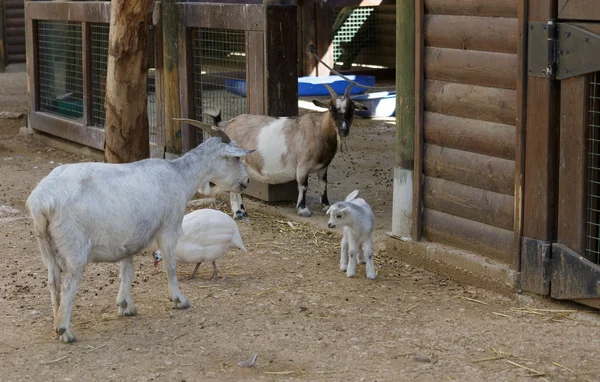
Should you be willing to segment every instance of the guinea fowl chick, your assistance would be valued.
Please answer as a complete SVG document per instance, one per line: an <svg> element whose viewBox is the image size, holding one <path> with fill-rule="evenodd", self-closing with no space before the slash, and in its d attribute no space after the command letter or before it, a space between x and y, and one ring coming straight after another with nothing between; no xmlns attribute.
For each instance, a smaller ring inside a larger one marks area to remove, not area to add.
<svg viewBox="0 0 600 382"><path fill-rule="evenodd" d="M212 261L213 267L213 272L212 279L216 278L218 273L216 265L216 260L221 257L232 247L236 247L247 253L247 251L243 244L237 224L230 216L220 211L211 209L201 209L192 212L184 216L182 223L182 234L177 243L175 254L177 261L185 263L197 263L189 278L190 279L194 278L200 265L204 261ZM153 253L155 264L163 259L159 250L155 250Z"/></svg>

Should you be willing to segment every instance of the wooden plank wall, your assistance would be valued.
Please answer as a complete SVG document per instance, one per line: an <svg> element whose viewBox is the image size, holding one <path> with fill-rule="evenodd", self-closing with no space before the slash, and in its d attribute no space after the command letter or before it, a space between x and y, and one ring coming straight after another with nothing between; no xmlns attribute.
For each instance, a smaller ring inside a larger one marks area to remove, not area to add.
<svg viewBox="0 0 600 382"><path fill-rule="evenodd" d="M26 55L25 54L26 47L25 36L24 1L25 0L3 0L4 6L4 20L6 52L7 63L24 63Z"/></svg>
<svg viewBox="0 0 600 382"><path fill-rule="evenodd" d="M423 131L424 140L423 155L423 236L431 241L445 243L481 254L510 265L514 264L514 214L517 94L517 49L518 37L517 0L470 0L461 2L448 0L425 0L423 67L425 72Z"/></svg>

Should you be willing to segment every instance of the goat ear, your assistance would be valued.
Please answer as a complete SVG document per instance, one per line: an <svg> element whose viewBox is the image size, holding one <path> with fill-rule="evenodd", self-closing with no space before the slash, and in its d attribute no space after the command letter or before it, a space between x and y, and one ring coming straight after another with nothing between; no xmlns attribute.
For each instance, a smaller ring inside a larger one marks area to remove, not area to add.
<svg viewBox="0 0 600 382"><path fill-rule="evenodd" d="M352 101L353 105L356 111L357 110L367 110L369 109L365 106L355 101Z"/></svg>
<svg viewBox="0 0 600 382"><path fill-rule="evenodd" d="M346 196L345 200L346 202L350 202L356 198L359 192L359 190L355 190Z"/></svg>
<svg viewBox="0 0 600 382"><path fill-rule="evenodd" d="M221 156L232 157L243 157L248 155L254 152L256 150L247 150L233 146L229 145L222 148Z"/></svg>
<svg viewBox="0 0 600 382"><path fill-rule="evenodd" d="M313 100L313 104L319 107L323 108L328 109L330 108L329 104L318 100Z"/></svg>
<svg viewBox="0 0 600 382"><path fill-rule="evenodd" d="M331 205L327 210L325 213L327 215L329 215L332 209L333 205Z"/></svg>

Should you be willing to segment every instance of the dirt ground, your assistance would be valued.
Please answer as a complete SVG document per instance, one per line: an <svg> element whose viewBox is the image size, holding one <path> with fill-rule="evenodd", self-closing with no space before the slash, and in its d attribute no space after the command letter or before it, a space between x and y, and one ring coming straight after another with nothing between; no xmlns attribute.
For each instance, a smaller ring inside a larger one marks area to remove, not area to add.
<svg viewBox="0 0 600 382"><path fill-rule="evenodd" d="M76 300L72 323L79 342L69 345L58 342L52 328L52 312L44 267L23 205L29 193L43 176L60 164L87 160L87 158L48 148L33 137L17 135L25 120L0 119L0 286L0 381L115 380L156 381L252 380L411 381L600 381L600 315L583 306L523 296L505 297L480 289L462 285L403 263L385 254L384 241L378 241L376 251L377 280L367 281L362 265L356 278L350 279L338 270L339 232L323 229L324 217L319 214L310 219L299 219L287 205L275 209L256 202L249 202L250 219L239 224L248 253L233 251L218 262L222 278L210 282L210 266L202 265L199 279L181 281L181 288L193 306L184 312L170 309L165 272L154 268L150 254L137 255L133 295L138 311L138 317L117 317L118 264L89 264ZM330 180L341 184L330 191L338 200L357 186L368 199L382 198L377 217L386 218L383 202L391 200L388 176L380 175L366 183L357 174L377 169L368 158L378 158L384 164L383 150L363 154L359 148L369 139L382 139L393 146L393 133L385 122L362 122L348 141L352 159L337 158ZM0 75L0 110L20 111L26 108L24 75L11 73ZM255 354L259 355L253 368L237 366ZM180 264L178 270L182 276L193 269L191 264ZM226 204L216 200L211 207L227 210Z"/></svg>

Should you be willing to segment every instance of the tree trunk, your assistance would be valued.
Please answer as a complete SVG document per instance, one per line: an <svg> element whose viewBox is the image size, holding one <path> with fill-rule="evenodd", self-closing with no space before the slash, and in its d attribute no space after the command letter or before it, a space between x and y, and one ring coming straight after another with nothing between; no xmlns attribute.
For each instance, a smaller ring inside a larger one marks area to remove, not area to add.
<svg viewBox="0 0 600 382"><path fill-rule="evenodd" d="M105 161L112 163L126 163L148 158L150 154L149 139L149 127L147 111L147 65L148 31L150 27L153 7L153 0L112 0L111 10L105 104L106 113L105 124Z"/></svg>

